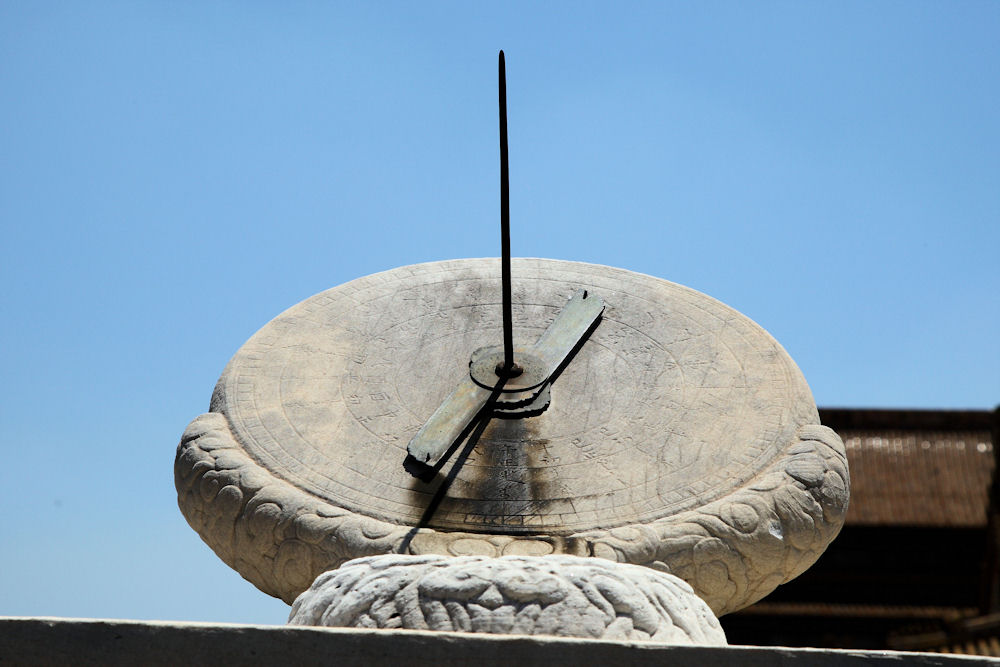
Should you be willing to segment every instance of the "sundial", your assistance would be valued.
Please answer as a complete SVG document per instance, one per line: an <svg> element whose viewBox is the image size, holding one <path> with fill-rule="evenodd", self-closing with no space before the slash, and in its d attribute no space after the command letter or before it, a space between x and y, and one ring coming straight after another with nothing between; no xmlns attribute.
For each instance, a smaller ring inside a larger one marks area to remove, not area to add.
<svg viewBox="0 0 1000 667"><path fill-rule="evenodd" d="M180 505L189 521L220 557L264 591L290 602L323 573L353 558L394 554L533 558L560 554L637 565L680 576L718 615L748 605L809 566L838 532L846 509L848 478L843 446L836 434L820 425L815 404L799 369L775 340L750 319L705 294L661 279L607 266L544 259L510 258L507 188L505 77L501 51L501 258L455 260L401 267L336 286L293 306L259 330L231 359L213 393L210 412L191 423L180 445L175 467Z"/></svg>

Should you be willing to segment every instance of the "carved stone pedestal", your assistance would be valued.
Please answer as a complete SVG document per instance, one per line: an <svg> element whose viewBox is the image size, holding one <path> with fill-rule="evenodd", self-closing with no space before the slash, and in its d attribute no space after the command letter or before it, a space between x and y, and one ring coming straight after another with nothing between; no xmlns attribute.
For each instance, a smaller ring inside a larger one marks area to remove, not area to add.
<svg viewBox="0 0 1000 667"><path fill-rule="evenodd" d="M550 556L463 557L386 555L352 560L338 569L323 573L294 603L288 624L341 627L448 631L516 635L542 635L681 644L726 645L725 636L714 614L683 579L647 568L590 558L560 555Z"/></svg>

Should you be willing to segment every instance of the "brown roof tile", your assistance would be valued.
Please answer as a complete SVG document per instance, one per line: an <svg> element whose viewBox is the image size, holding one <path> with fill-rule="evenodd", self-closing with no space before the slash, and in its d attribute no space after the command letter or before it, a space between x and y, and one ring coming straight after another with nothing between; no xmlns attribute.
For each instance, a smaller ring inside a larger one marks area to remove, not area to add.
<svg viewBox="0 0 1000 667"><path fill-rule="evenodd" d="M739 611L735 614L744 615L792 616L813 616L824 617L918 619L947 620L952 621L973 616L978 612L975 608L880 604L827 603L821 602L772 602L764 600Z"/></svg>
<svg viewBox="0 0 1000 667"><path fill-rule="evenodd" d="M851 430L840 433L846 446L851 476L851 498L846 523L857 525L901 525L951 527L986 526L990 490L995 464L993 445L989 431L907 431L887 430Z"/></svg>

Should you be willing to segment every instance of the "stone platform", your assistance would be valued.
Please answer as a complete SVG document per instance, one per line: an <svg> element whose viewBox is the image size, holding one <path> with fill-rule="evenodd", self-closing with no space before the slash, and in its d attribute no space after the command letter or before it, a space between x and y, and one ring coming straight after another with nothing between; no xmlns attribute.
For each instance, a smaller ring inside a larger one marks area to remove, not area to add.
<svg viewBox="0 0 1000 667"><path fill-rule="evenodd" d="M0 617L0 665L74 665L78 666L173 665L336 665L340 667L403 664L413 667L503 666L602 665L668 665L679 667L726 665L761 667L797 665L814 667L869 666L882 667L1000 665L999 659L922 653L734 646L723 647L673 646L651 643L396 630L375 630L145 621L78 619L40 617Z"/></svg>

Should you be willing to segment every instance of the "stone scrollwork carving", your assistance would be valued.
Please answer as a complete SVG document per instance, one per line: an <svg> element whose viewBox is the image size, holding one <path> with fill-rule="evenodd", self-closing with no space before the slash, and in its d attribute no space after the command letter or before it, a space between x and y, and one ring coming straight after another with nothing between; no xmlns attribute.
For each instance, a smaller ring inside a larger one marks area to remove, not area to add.
<svg viewBox="0 0 1000 667"><path fill-rule="evenodd" d="M210 412L197 417L184 432L174 463L179 506L190 524L225 562L265 592L291 603L317 576L355 558L404 552L415 555L482 556L568 554L646 566L682 578L718 616L747 606L811 566L840 530L848 504L849 477L843 443L833 431L817 424L800 427L796 441L767 468L732 493L698 508L648 522L562 535L488 535L412 528L360 515L324 501L279 478L250 458L234 439L225 415Z"/></svg>
<svg viewBox="0 0 1000 667"><path fill-rule="evenodd" d="M726 639L717 619L687 583L673 576L640 567L575 556L507 556L499 558L390 555L353 560L318 577L314 584L294 602L288 624L342 627L427 630L502 634L547 635L684 644L726 645Z"/></svg>
<svg viewBox="0 0 1000 667"><path fill-rule="evenodd" d="M816 561L842 527L848 504L849 475L842 441L830 428L810 424L799 429L799 441L760 476L732 494L699 509L645 524L581 534L591 544L594 555L622 562L632 562L672 573L689 582L718 615L740 609L764 597L779 585L801 574Z"/></svg>

